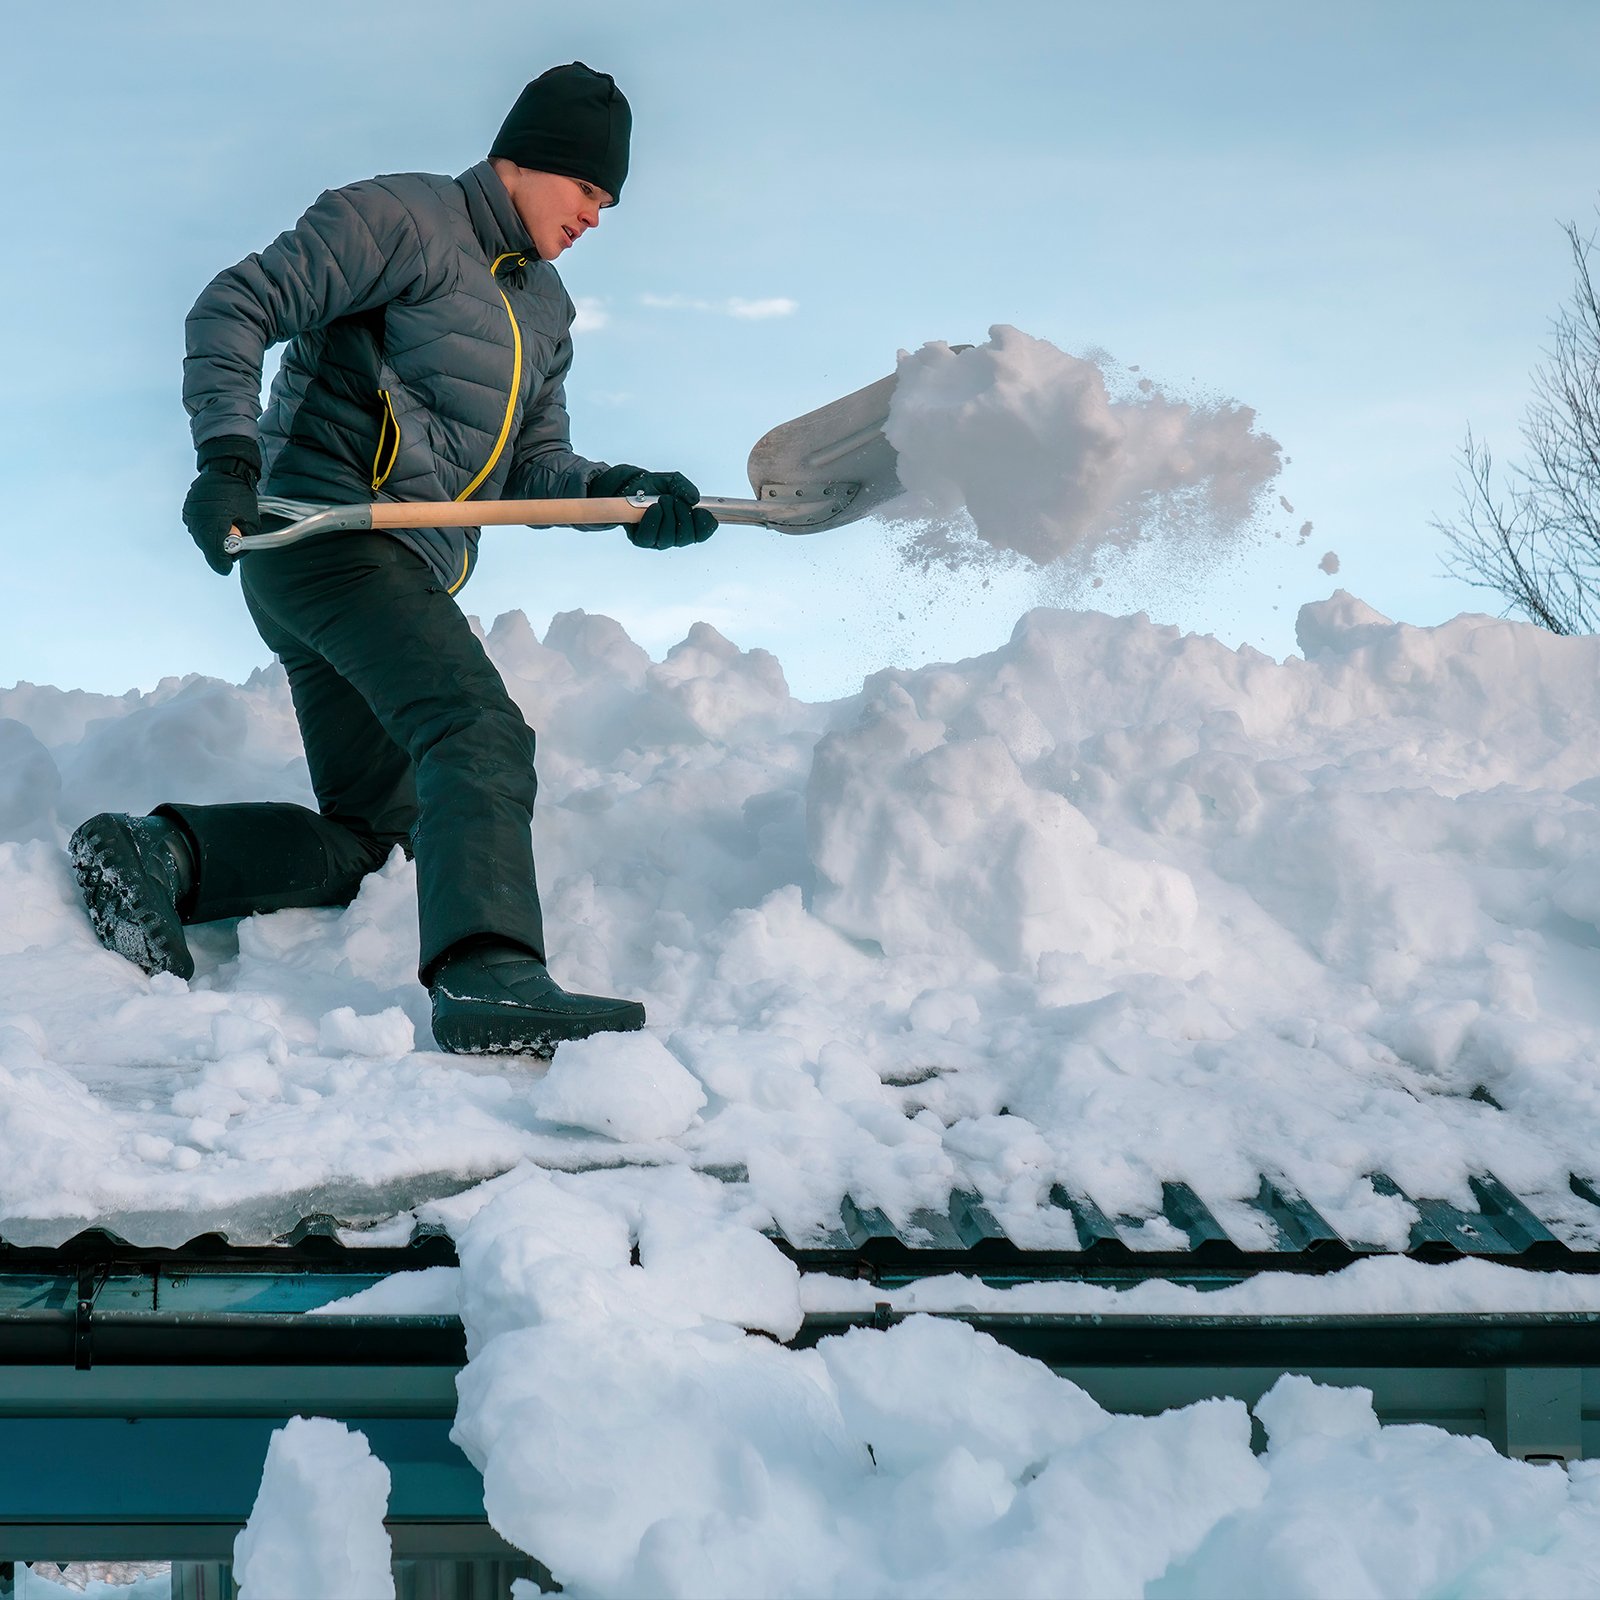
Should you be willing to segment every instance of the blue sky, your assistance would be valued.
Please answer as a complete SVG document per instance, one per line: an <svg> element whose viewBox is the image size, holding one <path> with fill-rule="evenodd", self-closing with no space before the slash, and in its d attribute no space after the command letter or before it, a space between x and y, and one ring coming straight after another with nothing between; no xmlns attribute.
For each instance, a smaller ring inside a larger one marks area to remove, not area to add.
<svg viewBox="0 0 1600 1600"><path fill-rule="evenodd" d="M1497 603L1442 577L1433 517L1453 509L1454 455L1469 422L1507 456L1549 321L1570 286L1561 222L1593 223L1600 180L1600 7L1584 2L1282 5L834 3L437 3L280 0L271 8L91 1L8 16L0 96L9 240L0 257L0 456L9 576L0 685L19 678L113 691L196 670L237 678L267 659L233 583L209 573L177 516L193 467L178 391L184 313L210 276L287 227L320 190L385 170L459 171L477 160L522 83L546 66L578 57L615 74L635 106L634 163L623 203L561 263L570 291L588 310L569 389L576 447L590 456L687 471L707 493L743 494L747 448L767 427L892 370L896 352L936 338L973 342L1004 321L1079 353L1100 347L1172 390L1241 399L1286 449L1284 531L1313 520L1311 545L1266 539L1202 570L1141 572L1101 602L1286 654L1298 605L1345 585L1385 613L1424 623ZM517 606L541 629L556 610L607 611L659 654L698 617L780 656L798 693L838 695L876 666L957 657L997 645L1039 590L1028 579L918 578L897 564L887 532L865 523L806 539L732 527L692 552L636 552L620 534L496 530L463 604L486 620ZM792 301L783 315L731 316L731 302ZM1315 566L1328 548L1341 557L1337 580Z"/></svg>

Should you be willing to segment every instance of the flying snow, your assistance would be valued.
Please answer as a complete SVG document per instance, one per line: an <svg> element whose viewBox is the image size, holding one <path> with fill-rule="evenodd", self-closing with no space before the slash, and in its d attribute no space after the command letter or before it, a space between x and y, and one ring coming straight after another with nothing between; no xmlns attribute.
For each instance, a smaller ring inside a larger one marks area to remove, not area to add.
<svg viewBox="0 0 1600 1600"><path fill-rule="evenodd" d="M1282 463L1280 444L1255 428L1256 412L1234 400L1198 405L1170 397L1144 377L1131 395L1113 395L1104 366L1004 324L993 326L988 343L959 349L938 341L901 356L886 434L898 453L900 482L908 493L886 513L890 520L916 525L914 549L921 558L956 563L972 552L972 536L991 552L1007 552L1035 565L1084 571L1105 550L1127 551L1145 540L1199 534L1226 541L1249 528Z"/></svg>

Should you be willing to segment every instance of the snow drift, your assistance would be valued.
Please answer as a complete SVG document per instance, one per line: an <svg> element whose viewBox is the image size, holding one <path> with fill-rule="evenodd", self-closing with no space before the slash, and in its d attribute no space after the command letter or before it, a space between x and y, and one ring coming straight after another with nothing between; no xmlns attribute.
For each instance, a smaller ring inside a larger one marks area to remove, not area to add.
<svg viewBox="0 0 1600 1600"><path fill-rule="evenodd" d="M1568 1238L1591 1227L1566 1178L1595 1169L1600 955L1600 643L1471 616L1428 630L1392 624L1344 594L1300 614L1301 656L1281 662L1131 618L1036 610L989 656L872 676L859 694L826 706L795 701L775 660L701 627L657 663L605 617L564 614L538 638L520 613L498 619L487 643L542 745L537 851L558 977L648 1002L650 1032L562 1048L550 1069L435 1053L415 972L414 873L398 853L346 909L286 912L196 931L196 979L147 978L93 942L60 847L85 814L176 799L310 798L284 681L274 667L238 687L195 678L116 698L19 684L0 699L0 1236L57 1242L94 1220L138 1241L175 1243L209 1228L261 1240L316 1209L402 1238L418 1214L452 1228L463 1268L369 1291L366 1310L460 1307L470 1343L456 1436L483 1472L495 1526L549 1563L573 1594L1271 1593L1582 1592L1596 1588L1596 1470L1527 1467L1432 1428L1378 1428L1366 1397L1286 1380L1256 1408L1272 1447L1254 1458L1245 1408L1222 1401L1151 1419L1111 1417L1070 1384L968 1330L922 1320L796 1352L775 1345L829 1286L803 1284L759 1230L830 1222L845 1192L901 1221L959 1188L977 1193L1021 1243L1072 1244L1070 1220L1041 1202L1058 1182L1167 1241L1160 1183L1187 1180L1247 1246L1261 1219L1241 1206L1264 1171L1299 1190L1349 1238L1403 1246L1413 1208L1369 1181L1384 1170L1411 1192L1469 1203L1468 1174L1494 1170ZM1233 1291L1266 1310L1522 1303L1517 1275L1382 1262L1330 1281ZM900 1292L907 1308L975 1303L982 1286L946 1282ZM1534 1299L1552 1308L1593 1304L1593 1282L1544 1278ZM263 1518L319 1472L315 1451L265 1495ZM1152 1285L1130 1309L1180 1309L1193 1291ZM362 1519L374 1528L382 1484L372 1470Z"/></svg>
<svg viewBox="0 0 1600 1600"><path fill-rule="evenodd" d="M574 987L641 996L651 1012L649 1037L592 1041L536 1084L526 1067L435 1054L415 969L414 872L398 853L346 910L296 911L198 930L196 980L149 979L93 943L60 847L83 815L172 799L310 798L283 678L273 667L239 687L193 678L120 699L24 685L0 693L0 1085L0 1233L56 1241L98 1218L134 1238L176 1242L210 1226L263 1238L318 1209L361 1223L526 1159L569 1168L622 1157L746 1171L749 1197L791 1230L830 1220L845 1191L901 1220L963 1187L1027 1239L1053 1182L1094 1196L1108 1213L1156 1216L1162 1179L1186 1180L1225 1217L1266 1171L1297 1187L1348 1237L1402 1243L1411 1209L1367 1180L1385 1170L1407 1191L1468 1202L1467 1174L1492 1169L1560 1226L1579 1226L1566 1176L1592 1167L1600 1121L1594 981L1600 959L1600 643L1471 616L1428 630L1390 623L1342 594L1301 614L1303 657L1277 661L1133 618L1035 610L1001 649L968 662L875 674L855 697L821 706L792 699L777 661L701 627L656 663L605 617L566 613L539 638L517 612L498 619L488 646L542 742L537 849L556 974Z"/></svg>
<svg viewBox="0 0 1600 1600"><path fill-rule="evenodd" d="M488 1513L507 1538L544 1558L569 1593L584 1596L993 1596L1309 1597L1597 1593L1600 1582L1600 1463L1535 1466L1505 1460L1485 1441L1426 1426L1379 1426L1369 1393L1285 1375L1254 1407L1269 1449L1252 1454L1250 1413L1239 1400L1211 1400L1153 1417L1111 1415L1074 1384L962 1324L915 1318L886 1333L859 1329L807 1351L785 1350L746 1328L786 1335L800 1321L794 1269L767 1240L731 1224L717 1183L679 1171L556 1175L526 1170L451 1208L462 1250L462 1307L470 1348L455 1436L484 1472Z"/></svg>

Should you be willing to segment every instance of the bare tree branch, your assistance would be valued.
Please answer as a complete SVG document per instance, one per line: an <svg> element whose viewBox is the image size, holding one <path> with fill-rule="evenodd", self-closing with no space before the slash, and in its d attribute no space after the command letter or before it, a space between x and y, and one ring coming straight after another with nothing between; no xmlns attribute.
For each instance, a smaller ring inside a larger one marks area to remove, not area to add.
<svg viewBox="0 0 1600 1600"><path fill-rule="evenodd" d="M1532 376L1533 395L1520 428L1527 458L1510 469L1503 491L1496 493L1491 452L1469 432L1459 458L1458 489L1461 505L1455 519L1433 523L1446 541L1445 571L1473 585L1499 594L1510 609L1559 634L1593 633L1600 627L1600 302L1588 261L1596 242L1569 223L1565 228L1576 272L1573 294L1552 325L1552 344Z"/></svg>

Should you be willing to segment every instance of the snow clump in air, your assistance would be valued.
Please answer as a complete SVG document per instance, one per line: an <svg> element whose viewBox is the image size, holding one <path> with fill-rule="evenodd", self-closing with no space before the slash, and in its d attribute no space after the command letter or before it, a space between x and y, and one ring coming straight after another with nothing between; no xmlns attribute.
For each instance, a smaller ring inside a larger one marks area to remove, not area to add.
<svg viewBox="0 0 1600 1600"><path fill-rule="evenodd" d="M1281 467L1278 441L1256 430L1254 410L1234 401L1197 405L1168 397L1146 378L1129 397L1112 396L1103 366L1004 324L992 327L988 343L959 350L935 341L901 357L885 434L898 454L900 481L908 494L885 513L890 519L920 525L911 547L923 559L956 563L971 554L973 534L991 552L1008 552L1033 564L1085 571L1106 548L1124 551L1153 536L1231 538L1246 530Z"/></svg>

